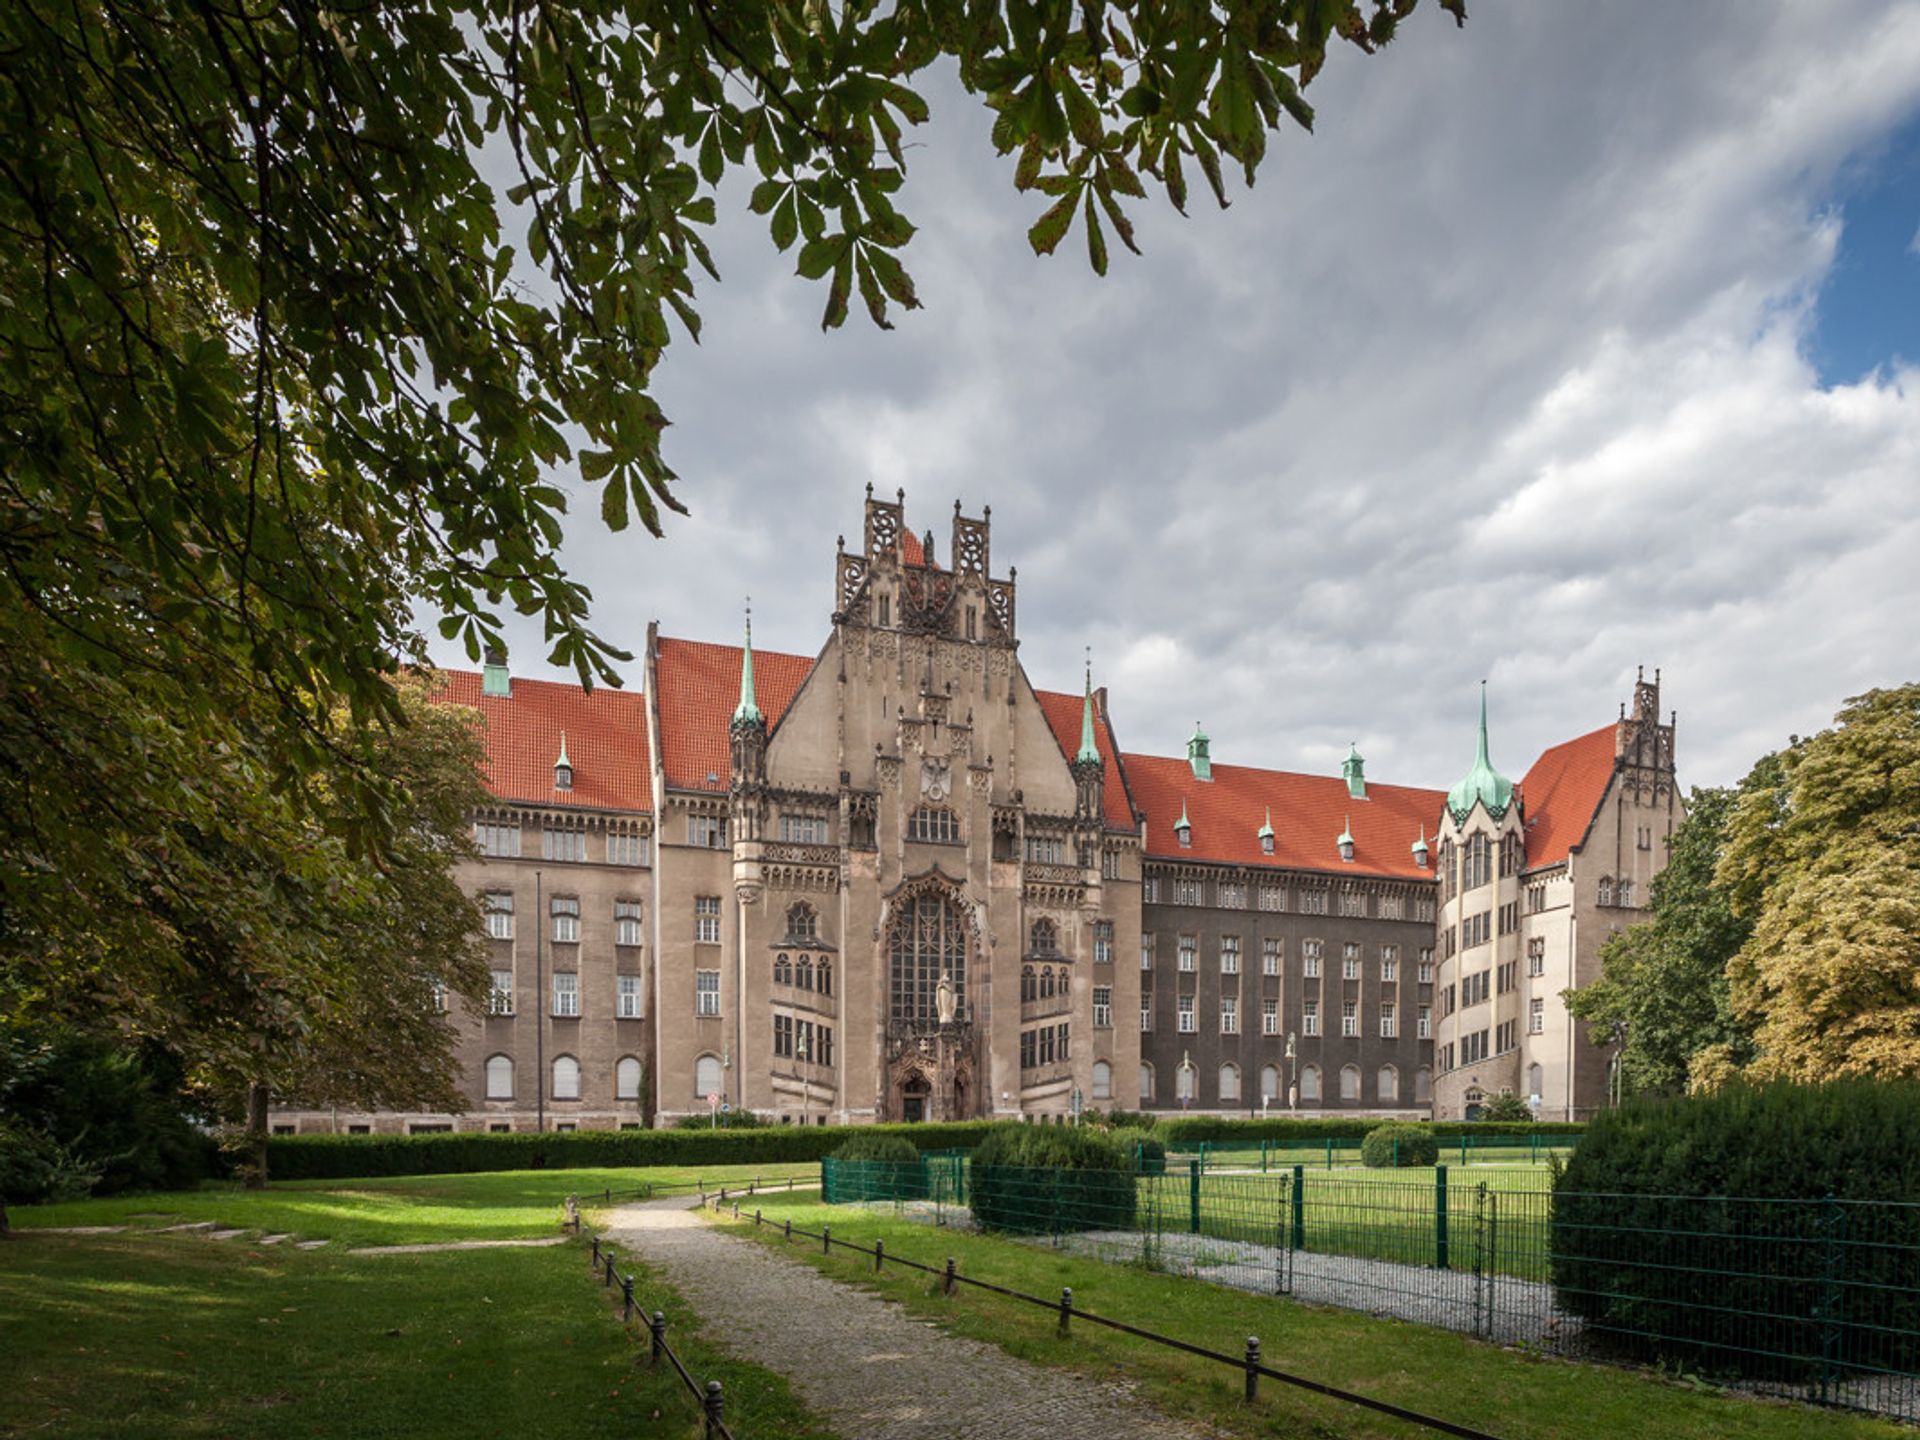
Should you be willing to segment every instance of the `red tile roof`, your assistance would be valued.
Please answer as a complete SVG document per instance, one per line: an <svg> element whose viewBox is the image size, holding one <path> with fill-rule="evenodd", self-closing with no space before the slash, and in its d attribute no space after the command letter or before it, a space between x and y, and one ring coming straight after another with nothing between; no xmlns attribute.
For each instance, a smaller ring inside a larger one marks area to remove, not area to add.
<svg viewBox="0 0 1920 1440"><path fill-rule="evenodd" d="M729 722L739 700L742 647L660 637L654 678L662 729L661 745L666 784L677 789L726 790L731 779ZM756 701L771 728L777 724L815 662L812 658L755 649Z"/></svg>
<svg viewBox="0 0 1920 1440"><path fill-rule="evenodd" d="M1133 795L1148 815L1147 852L1156 857L1315 870L1412 879L1434 879L1436 869L1416 866L1411 849L1423 826L1431 844L1445 792L1368 782L1366 800L1351 797L1344 779L1215 764L1211 781L1196 780L1186 759L1129 754L1123 757ZM1270 807L1275 835L1274 854L1263 853L1258 835ZM1354 861L1342 862L1335 843L1345 827L1355 838ZM1180 848L1174 827L1184 807L1191 826L1191 848Z"/></svg>
<svg viewBox="0 0 1920 1440"><path fill-rule="evenodd" d="M1525 775L1520 786L1526 823L1526 867L1533 868L1557 863L1567 858L1571 848L1583 843L1614 771L1616 725L1612 724L1545 750Z"/></svg>
<svg viewBox="0 0 1920 1440"><path fill-rule="evenodd" d="M1130 830L1136 828L1125 780L1115 758L1118 750L1109 715L1096 706L1096 745L1105 764L1102 803L1103 817L1107 827ZM1042 711L1066 759L1070 762L1079 751L1082 723L1083 697L1055 692L1035 691Z"/></svg>
<svg viewBox="0 0 1920 1440"><path fill-rule="evenodd" d="M478 709L486 722L487 778L492 794L507 801L637 811L651 810L645 697L640 692L597 687L590 692L573 683L515 678L510 698L482 695L482 675L471 671L438 671L446 685L433 698ZM571 791L555 790L553 767L560 751L562 732L575 778Z"/></svg>

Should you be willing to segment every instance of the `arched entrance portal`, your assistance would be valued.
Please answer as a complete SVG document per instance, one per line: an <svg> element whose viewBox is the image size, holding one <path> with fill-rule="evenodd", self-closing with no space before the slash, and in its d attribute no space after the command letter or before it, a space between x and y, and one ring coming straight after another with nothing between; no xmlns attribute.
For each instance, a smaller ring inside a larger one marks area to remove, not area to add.
<svg viewBox="0 0 1920 1440"><path fill-rule="evenodd" d="M883 945L888 981L887 1066L881 1103L884 1119L943 1121L967 1118L971 1113L971 1078L974 1065L974 1041L969 984L979 946L971 916L956 886L935 871L907 883L891 898Z"/></svg>

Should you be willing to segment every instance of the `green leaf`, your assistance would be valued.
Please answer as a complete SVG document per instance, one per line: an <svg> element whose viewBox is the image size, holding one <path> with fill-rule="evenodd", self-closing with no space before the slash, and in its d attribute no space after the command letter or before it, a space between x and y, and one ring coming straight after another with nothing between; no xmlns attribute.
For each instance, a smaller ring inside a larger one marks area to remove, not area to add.
<svg viewBox="0 0 1920 1440"><path fill-rule="evenodd" d="M1092 266L1096 273L1102 276L1106 275L1108 267L1108 254L1105 240L1094 204L1094 198L1090 195L1087 201L1085 213L1089 255Z"/></svg>
<svg viewBox="0 0 1920 1440"><path fill-rule="evenodd" d="M839 264L835 267L826 305L822 316L822 330L838 328L846 319L852 282L852 256L850 251L843 255Z"/></svg>
<svg viewBox="0 0 1920 1440"><path fill-rule="evenodd" d="M623 477L616 475L603 486L601 511L602 519L609 529L616 532L624 530L629 522L627 486Z"/></svg>
<svg viewBox="0 0 1920 1440"><path fill-rule="evenodd" d="M824 277L835 265L846 250L849 242L844 233L810 241L803 245L798 256L797 273L807 279L814 280Z"/></svg>
<svg viewBox="0 0 1920 1440"><path fill-rule="evenodd" d="M772 238L778 249L783 252L790 248L797 236L798 225L794 193L790 189L782 198L773 211L770 228Z"/></svg>
<svg viewBox="0 0 1920 1440"><path fill-rule="evenodd" d="M1053 204L1035 223L1028 232L1029 242L1036 254L1051 255L1070 228L1074 211L1079 199L1080 186L1076 185Z"/></svg>

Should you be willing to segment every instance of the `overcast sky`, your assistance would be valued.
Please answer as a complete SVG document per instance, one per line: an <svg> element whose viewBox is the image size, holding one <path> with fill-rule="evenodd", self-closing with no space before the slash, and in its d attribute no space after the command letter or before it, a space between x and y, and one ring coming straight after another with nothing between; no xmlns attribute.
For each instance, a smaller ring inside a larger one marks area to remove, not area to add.
<svg viewBox="0 0 1920 1440"><path fill-rule="evenodd" d="M797 280L737 191L724 192L701 345L676 343L659 375L689 519L673 519L666 541L603 532L590 494L576 500L564 556L594 591L600 632L637 652L650 618L672 635L732 641L749 591L761 645L813 654L827 635L836 534L858 545L863 485L906 489L909 523L945 544L954 500L993 510L994 571L1018 565L1021 656L1036 685L1076 689L1087 644L1126 748L1177 754L1198 717L1219 761L1329 772L1356 739L1376 780L1446 786L1469 764L1478 680L1490 680L1494 762L1517 777L1543 747L1612 720L1639 664L1662 667L1686 784L1728 783L1790 733L1818 730L1848 694L1920 676L1920 5L1729 1L1712 5L1478 5L1465 29L1425 8L1378 57L1343 48L1312 87L1318 129L1277 136L1257 183L1227 210L1139 207L1143 259L1118 251L1105 281L1091 276L1078 235L1050 260L1032 257L1023 234L1043 202L1012 191L1011 162L992 155L986 111L939 76L901 203L921 229L905 254L925 306L882 335L856 313L840 333L820 333L821 287ZM537 624L510 626L515 673L544 675Z"/></svg>

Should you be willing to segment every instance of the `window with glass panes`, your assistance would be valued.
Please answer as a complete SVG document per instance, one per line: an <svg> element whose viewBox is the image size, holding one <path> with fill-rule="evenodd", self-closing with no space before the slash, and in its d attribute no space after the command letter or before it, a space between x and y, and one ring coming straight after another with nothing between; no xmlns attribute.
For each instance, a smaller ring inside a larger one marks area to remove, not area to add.
<svg viewBox="0 0 1920 1440"><path fill-rule="evenodd" d="M1361 948L1357 943L1345 943L1343 947L1343 979L1356 980L1360 978Z"/></svg>
<svg viewBox="0 0 1920 1440"><path fill-rule="evenodd" d="M716 896L698 896L695 900L695 943L716 944L720 943L720 898Z"/></svg>
<svg viewBox="0 0 1920 1440"><path fill-rule="evenodd" d="M1342 1004L1342 1036L1356 1036L1358 1031L1357 1010L1357 1002L1345 1000Z"/></svg>
<svg viewBox="0 0 1920 1440"><path fill-rule="evenodd" d="M1279 1035L1279 1003L1277 998L1267 998L1262 1001L1262 1034L1271 1036Z"/></svg>
<svg viewBox="0 0 1920 1440"><path fill-rule="evenodd" d="M486 931L489 937L497 939L512 939L514 933L513 920L514 898L510 891L488 891L484 897Z"/></svg>
<svg viewBox="0 0 1920 1440"><path fill-rule="evenodd" d="M1093 1023L1096 1028L1110 1028L1112 1024L1112 987L1095 986L1092 990L1092 1007Z"/></svg>
<svg viewBox="0 0 1920 1440"><path fill-rule="evenodd" d="M1309 938L1302 941L1302 960L1303 974L1305 978L1316 978L1320 977L1323 948L1321 940Z"/></svg>
<svg viewBox="0 0 1920 1440"><path fill-rule="evenodd" d="M578 975L572 972L555 972L552 977L552 1014L557 1017L576 1017L580 1014L579 1001Z"/></svg>
<svg viewBox="0 0 1920 1440"><path fill-rule="evenodd" d="M1220 962L1221 973L1227 975L1237 975L1240 970L1240 936L1230 935L1221 937Z"/></svg>
<svg viewBox="0 0 1920 1440"><path fill-rule="evenodd" d="M1182 972L1194 972L1197 968L1197 938L1190 935L1181 935L1178 939L1178 969Z"/></svg>
<svg viewBox="0 0 1920 1440"><path fill-rule="evenodd" d="M1196 998L1192 995L1179 995L1177 999L1178 1023L1177 1028L1180 1033L1197 1033Z"/></svg>
<svg viewBox="0 0 1920 1440"><path fill-rule="evenodd" d="M642 915L641 901L633 900L616 900L614 906L615 930L615 943L619 945L637 946L643 943Z"/></svg>
<svg viewBox="0 0 1920 1440"><path fill-rule="evenodd" d="M1380 1034L1382 1038L1397 1038L1397 1006L1395 1002L1381 1002L1379 1016Z"/></svg>
<svg viewBox="0 0 1920 1440"><path fill-rule="evenodd" d="M578 943L580 936L580 901L575 897L555 896L550 901L550 910L552 922L551 939L557 943Z"/></svg>
<svg viewBox="0 0 1920 1440"><path fill-rule="evenodd" d="M1277 976L1281 974L1282 946L1281 940L1275 936L1262 939L1262 971L1265 976Z"/></svg>
<svg viewBox="0 0 1920 1440"><path fill-rule="evenodd" d="M1093 930L1093 958L1095 963L1110 964L1113 958L1114 931L1112 921L1094 921Z"/></svg>
<svg viewBox="0 0 1920 1440"><path fill-rule="evenodd" d="M1417 1039L1432 1039L1431 1006L1427 1004L1422 1004L1417 1007Z"/></svg>
<svg viewBox="0 0 1920 1440"><path fill-rule="evenodd" d="M1238 997L1229 995L1221 998L1221 1010L1220 1015L1221 1033L1230 1035L1239 1033Z"/></svg>
<svg viewBox="0 0 1920 1440"><path fill-rule="evenodd" d="M1417 977L1418 983L1429 984L1434 981L1434 964L1432 947L1423 947L1419 950Z"/></svg>
<svg viewBox="0 0 1920 1440"><path fill-rule="evenodd" d="M727 844L726 829L727 823L724 817L701 815L692 815L687 818L687 843L691 846L706 848L723 848Z"/></svg>
<svg viewBox="0 0 1920 1440"><path fill-rule="evenodd" d="M646 863L646 837L635 831L611 831L606 838L608 864L630 866L638 866Z"/></svg>
<svg viewBox="0 0 1920 1440"><path fill-rule="evenodd" d="M828 844L829 825L826 818L818 816L782 814L780 824L780 839L789 843Z"/></svg>
<svg viewBox="0 0 1920 1440"><path fill-rule="evenodd" d="M1319 1002L1317 998L1308 997L1303 1000L1302 1009L1302 1034L1309 1036L1316 1036L1320 1033Z"/></svg>
<svg viewBox="0 0 1920 1440"><path fill-rule="evenodd" d="M513 989L513 972L509 969L493 969L491 973L491 981L487 1008L490 1015L510 1015L514 1012Z"/></svg>
<svg viewBox="0 0 1920 1440"><path fill-rule="evenodd" d="M1141 995L1140 1012L1140 1028L1142 1032L1152 1032L1152 996L1150 991L1143 991Z"/></svg>
<svg viewBox="0 0 1920 1440"><path fill-rule="evenodd" d="M698 970L696 974L696 1016L716 1016L720 1015L720 972L716 970Z"/></svg>
<svg viewBox="0 0 1920 1440"><path fill-rule="evenodd" d="M1380 977L1383 982L1396 983L1398 978L1398 946L1389 945L1381 947L1380 958Z"/></svg>
<svg viewBox="0 0 1920 1440"><path fill-rule="evenodd" d="M586 858L586 839L584 831L577 829L549 828L542 831L542 850L544 859L570 863L584 862Z"/></svg>
<svg viewBox="0 0 1920 1440"><path fill-rule="evenodd" d="M475 841L481 855L494 858L517 858L521 852L520 826L518 822L488 821L477 821L474 825Z"/></svg>
<svg viewBox="0 0 1920 1440"><path fill-rule="evenodd" d="M641 1002L640 977L636 975L621 975L616 977L616 1014L618 1018L636 1019L641 1017Z"/></svg>
<svg viewBox="0 0 1920 1440"><path fill-rule="evenodd" d="M1140 946L1140 968L1145 971L1151 971L1154 965L1155 955L1155 935L1151 932L1146 932L1141 935Z"/></svg>

